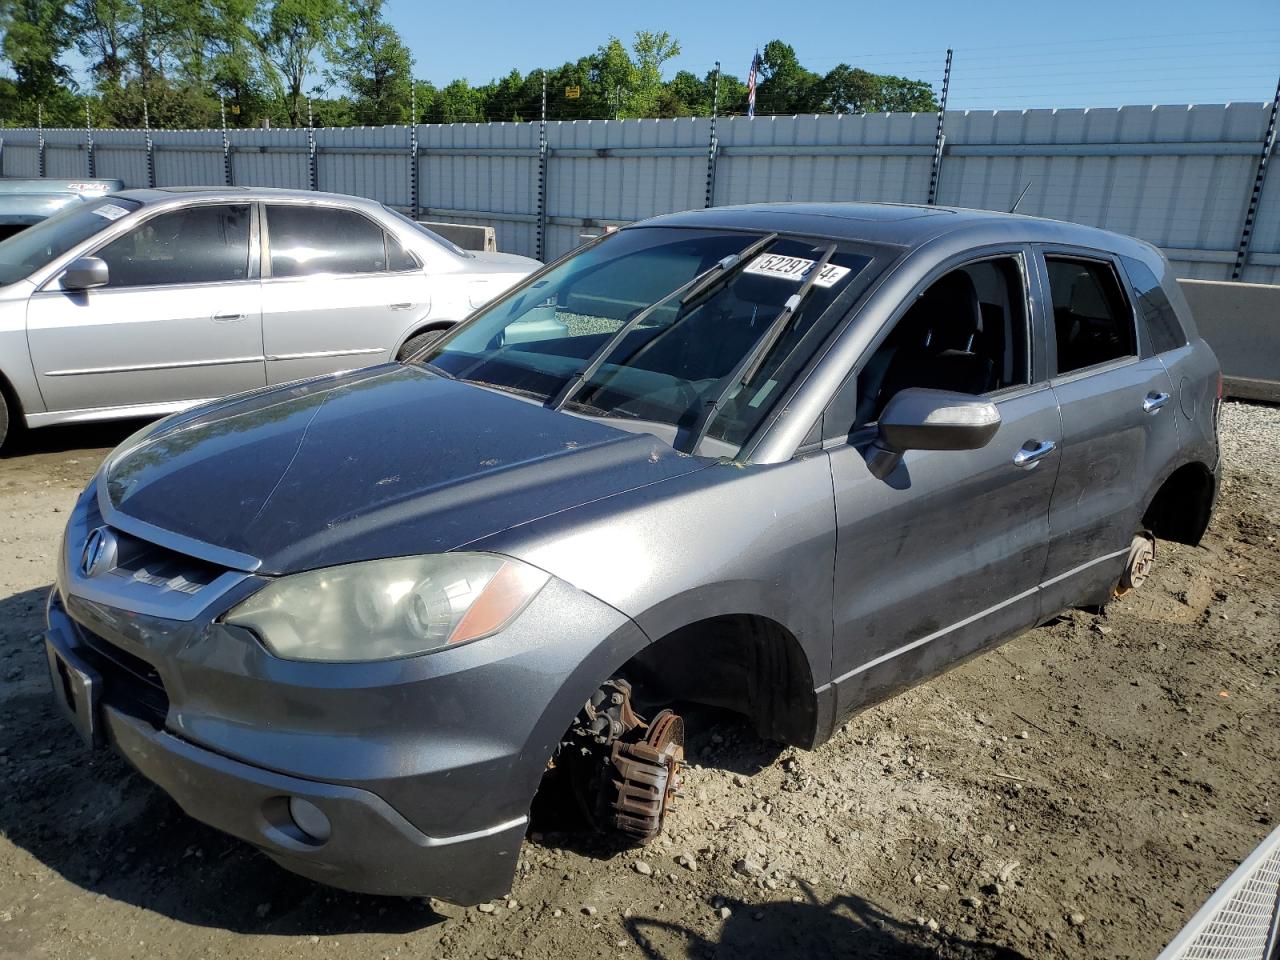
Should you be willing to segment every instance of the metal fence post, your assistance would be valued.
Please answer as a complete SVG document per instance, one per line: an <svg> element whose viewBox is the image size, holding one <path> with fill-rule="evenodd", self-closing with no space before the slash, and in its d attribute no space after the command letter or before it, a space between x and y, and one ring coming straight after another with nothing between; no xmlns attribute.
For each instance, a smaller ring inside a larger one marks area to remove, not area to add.
<svg viewBox="0 0 1280 960"><path fill-rule="evenodd" d="M156 176L154 146L149 123L149 108L145 97L143 102L146 161L148 185L151 189L156 187Z"/></svg>
<svg viewBox="0 0 1280 960"><path fill-rule="evenodd" d="M945 140L944 135L944 120L949 89L950 74L952 67L953 50L948 48L946 54L945 68L938 114L930 181L927 203L932 206L936 204L941 165Z"/></svg>
<svg viewBox="0 0 1280 960"><path fill-rule="evenodd" d="M1240 280L1247 265L1247 261L1254 223L1265 185L1269 159L1275 148L1277 137L1277 116L1280 109L1280 81L1278 81L1276 93L1271 104L1268 123L1264 136L1253 185L1242 228L1231 278L1234 282Z"/></svg>
<svg viewBox="0 0 1280 960"><path fill-rule="evenodd" d="M92 129L91 116L89 104L86 102L85 106L86 124L86 137L87 167L88 177L92 179L96 178L96 167Z"/></svg>
<svg viewBox="0 0 1280 960"><path fill-rule="evenodd" d="M309 190L318 191L318 154L314 126L311 98L307 97L308 113L308 172Z"/></svg>
<svg viewBox="0 0 1280 960"><path fill-rule="evenodd" d="M231 146L226 121L225 99L220 94L220 111L224 168L224 181L227 186L233 185L233 176Z"/></svg>
<svg viewBox="0 0 1280 960"><path fill-rule="evenodd" d="M46 143L43 131L43 109L42 104L37 104L37 111L38 136L37 153L37 176L43 179L46 175Z"/></svg>
<svg viewBox="0 0 1280 960"><path fill-rule="evenodd" d="M546 71L542 70L541 115L539 130L537 204L537 230L535 258L544 262L546 258L547 190L548 159L549 155L547 133L547 118Z"/></svg>
<svg viewBox="0 0 1280 960"><path fill-rule="evenodd" d="M418 169L418 146L416 112L416 90L411 81L410 167L409 171L410 183L410 203L413 219L418 219L420 208L420 199Z"/></svg>
<svg viewBox="0 0 1280 960"><path fill-rule="evenodd" d="M714 71L713 94L707 168L706 189L704 207L708 208L714 206L715 185L718 149L717 127L718 109L718 98L720 78L720 62L716 61Z"/></svg>

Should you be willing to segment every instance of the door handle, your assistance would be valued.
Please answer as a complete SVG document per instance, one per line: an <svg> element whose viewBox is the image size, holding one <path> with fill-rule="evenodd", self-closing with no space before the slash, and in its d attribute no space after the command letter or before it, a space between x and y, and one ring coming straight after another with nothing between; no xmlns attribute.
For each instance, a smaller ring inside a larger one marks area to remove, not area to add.
<svg viewBox="0 0 1280 960"><path fill-rule="evenodd" d="M411 302L404 302L400 303L394 303L389 305L390 310L407 310L412 308L416 305Z"/></svg>
<svg viewBox="0 0 1280 960"><path fill-rule="evenodd" d="M1150 392L1144 399L1142 405L1143 411L1149 414L1155 414L1170 400L1170 394L1162 392Z"/></svg>
<svg viewBox="0 0 1280 960"><path fill-rule="evenodd" d="M212 315L212 320L216 322L234 322L246 319L246 313L220 313Z"/></svg>
<svg viewBox="0 0 1280 960"><path fill-rule="evenodd" d="M1039 460L1055 450L1057 446L1056 442L1051 440L1029 440L1013 455L1013 462L1016 466L1026 469L1032 469Z"/></svg>

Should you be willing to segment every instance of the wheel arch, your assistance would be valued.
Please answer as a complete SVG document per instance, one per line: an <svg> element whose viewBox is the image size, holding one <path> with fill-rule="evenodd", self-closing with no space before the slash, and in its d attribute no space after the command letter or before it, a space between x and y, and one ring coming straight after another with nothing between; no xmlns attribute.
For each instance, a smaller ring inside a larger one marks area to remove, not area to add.
<svg viewBox="0 0 1280 960"><path fill-rule="evenodd" d="M1158 538L1194 546L1199 544L1210 522L1216 497L1217 481L1214 471L1201 461L1191 461L1179 465L1168 474L1147 500L1141 523Z"/></svg>

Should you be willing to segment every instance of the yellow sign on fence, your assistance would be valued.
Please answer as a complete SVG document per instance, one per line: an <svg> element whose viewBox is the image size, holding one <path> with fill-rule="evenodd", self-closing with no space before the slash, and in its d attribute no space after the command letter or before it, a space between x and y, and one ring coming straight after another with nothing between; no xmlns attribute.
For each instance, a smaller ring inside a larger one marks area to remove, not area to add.
<svg viewBox="0 0 1280 960"><path fill-rule="evenodd" d="M566 99L579 99L581 96L581 88L577 85L573 85L571 86L566 86L565 91L565 95Z"/></svg>

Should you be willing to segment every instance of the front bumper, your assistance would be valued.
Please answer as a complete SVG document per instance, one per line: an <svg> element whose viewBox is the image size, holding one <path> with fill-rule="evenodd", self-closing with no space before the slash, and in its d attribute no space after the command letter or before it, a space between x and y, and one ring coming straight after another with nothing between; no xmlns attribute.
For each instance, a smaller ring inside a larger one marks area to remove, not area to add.
<svg viewBox="0 0 1280 960"><path fill-rule="evenodd" d="M463 646L452 661L436 656L408 666L428 674L370 686L357 665L267 663L261 650L237 649L216 625L188 627L111 609L55 592L50 597L46 643L55 697L86 741L113 748L193 817L259 848L286 869L332 886L364 893L438 897L464 906L490 900L509 891L527 824L527 812L548 756L573 715L618 656L644 639L632 622L598 602L554 580L525 612L511 636L490 638L491 664L471 663L484 645ZM301 830L289 813L289 798L300 798L320 809L331 827L323 842ZM566 639L563 617L583 628Z"/></svg>
<svg viewBox="0 0 1280 960"><path fill-rule="evenodd" d="M426 835L373 792L348 785L309 781L249 765L200 747L155 726L127 708L102 702L99 690L110 683L93 662L94 654L77 641L78 629L56 601L50 606L47 642L55 697L89 741L111 746L149 780L161 787L193 818L253 844L290 871L330 885L364 893L429 895L464 904L483 902L509 890L526 825L525 817L466 835L440 838ZM325 842L314 841L296 827L288 811L288 799L297 797L309 801L327 816L332 833ZM66 683L65 677L90 677L98 688Z"/></svg>

